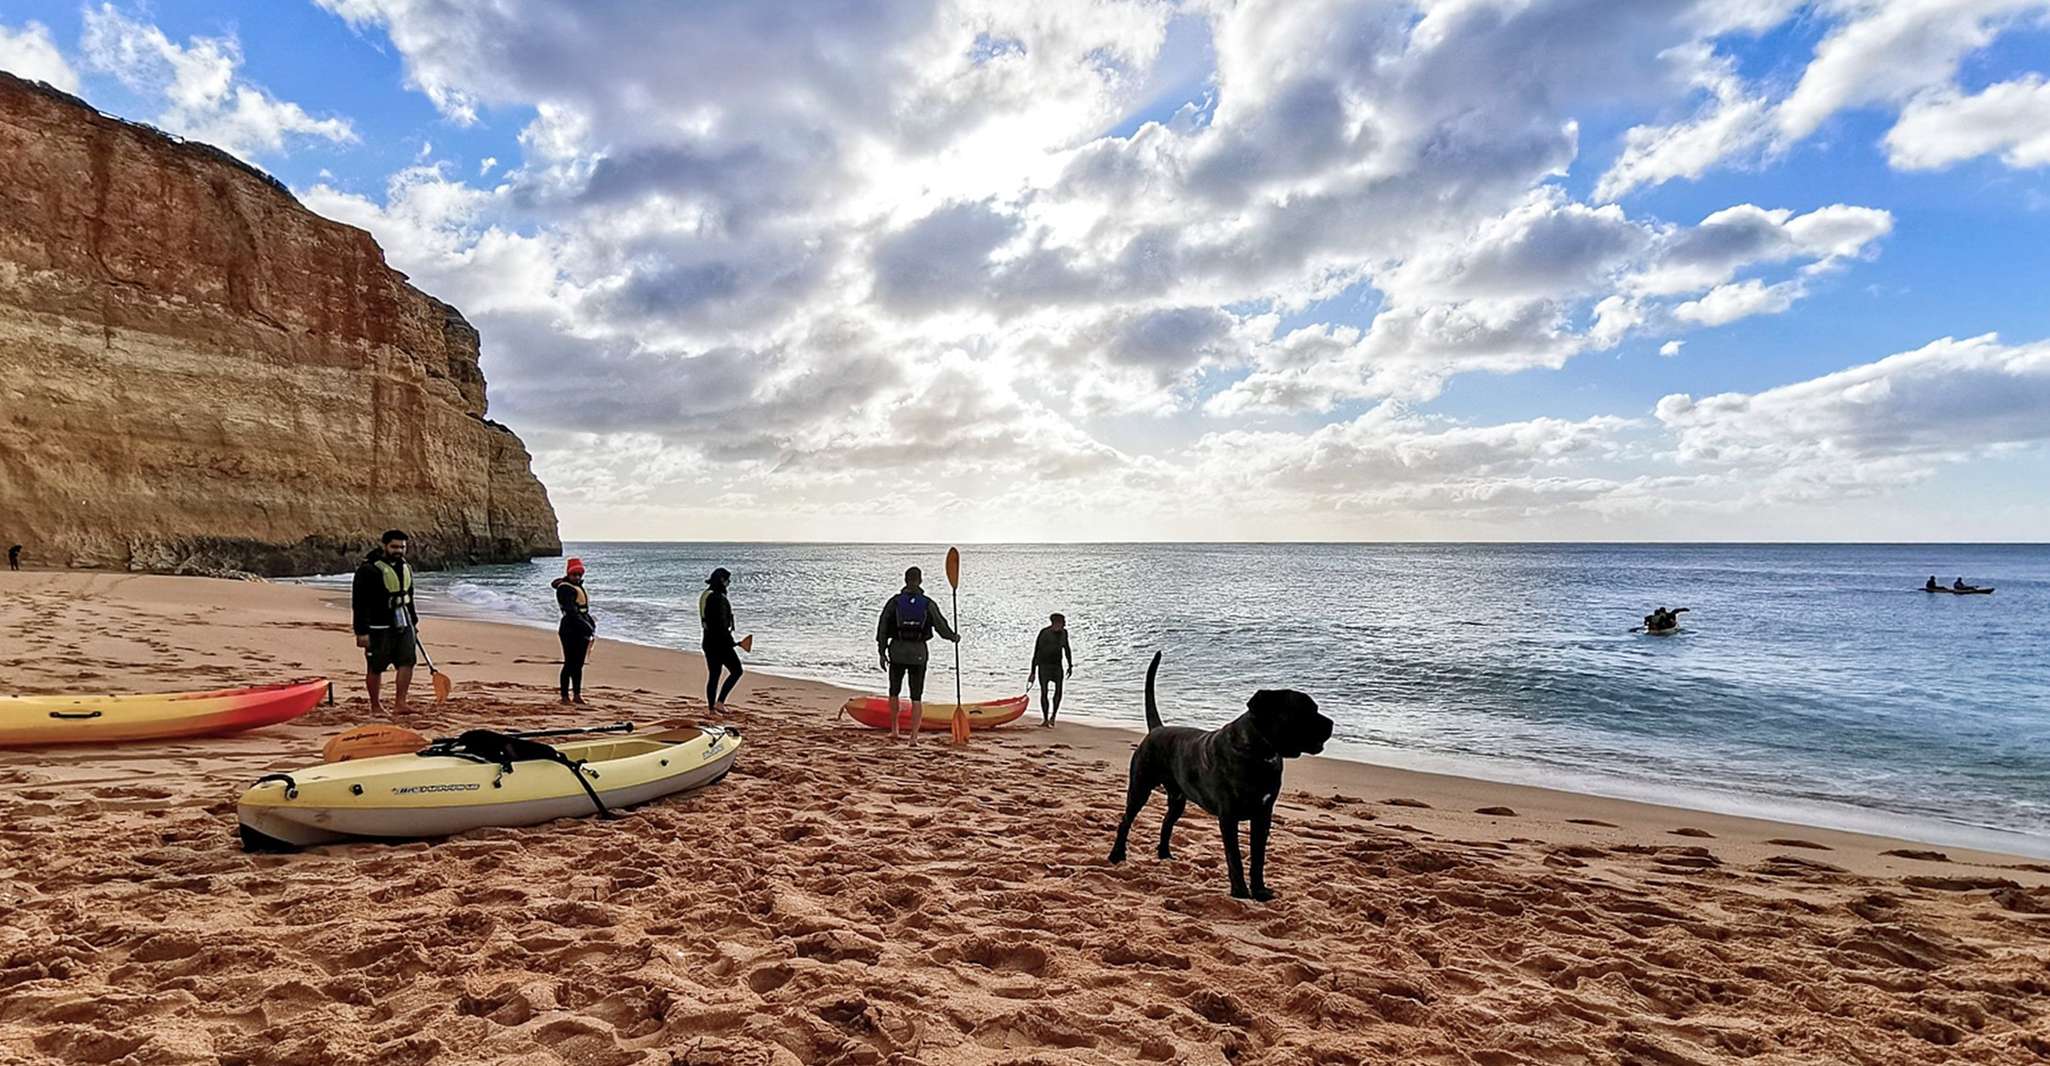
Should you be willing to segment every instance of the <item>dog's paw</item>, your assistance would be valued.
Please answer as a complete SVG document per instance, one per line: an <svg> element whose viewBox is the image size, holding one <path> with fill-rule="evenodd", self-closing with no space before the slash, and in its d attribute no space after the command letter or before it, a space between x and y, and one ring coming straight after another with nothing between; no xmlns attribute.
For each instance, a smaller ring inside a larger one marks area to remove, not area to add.
<svg viewBox="0 0 2050 1066"><path fill-rule="evenodd" d="M1126 853L1124 849L1120 848L1112 851L1108 858L1108 862L1112 864L1120 864L1125 861Z"/></svg>
<svg viewBox="0 0 2050 1066"><path fill-rule="evenodd" d="M1171 849L1165 848L1161 848L1156 850L1156 857L1161 860L1173 860L1173 855Z"/></svg>
<svg viewBox="0 0 2050 1066"><path fill-rule="evenodd" d="M1252 894L1242 886L1233 886L1230 892L1231 897L1237 899L1248 899L1252 898Z"/></svg>
<svg viewBox="0 0 2050 1066"><path fill-rule="evenodd" d="M1276 898L1276 893L1270 889L1264 886L1260 886L1251 892L1251 897L1257 901L1262 902L1270 902Z"/></svg>

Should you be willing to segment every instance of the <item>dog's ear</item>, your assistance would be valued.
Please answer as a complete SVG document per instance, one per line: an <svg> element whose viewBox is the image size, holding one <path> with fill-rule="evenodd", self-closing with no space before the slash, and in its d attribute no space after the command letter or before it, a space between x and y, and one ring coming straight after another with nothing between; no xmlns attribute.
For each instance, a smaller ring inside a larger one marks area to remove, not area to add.
<svg viewBox="0 0 2050 1066"><path fill-rule="evenodd" d="M1246 703L1255 732L1267 746L1278 751L1284 750L1287 733L1287 690L1258 690Z"/></svg>

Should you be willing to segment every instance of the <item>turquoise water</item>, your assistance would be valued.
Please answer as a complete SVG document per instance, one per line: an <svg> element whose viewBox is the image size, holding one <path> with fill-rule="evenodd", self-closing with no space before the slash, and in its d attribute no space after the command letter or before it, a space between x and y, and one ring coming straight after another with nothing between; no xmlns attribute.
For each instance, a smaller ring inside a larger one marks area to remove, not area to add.
<svg viewBox="0 0 2050 1066"><path fill-rule="evenodd" d="M1051 610L1067 614L1078 663L1063 717L1139 726L1145 660L1163 649L1162 702L1172 722L1213 725L1235 717L1254 688L1287 686L1310 692L1337 722L1338 752L1368 761L2050 855L2050 665L2041 622L2050 606L2050 546L1586 545L1022 545L966 547L960 604L963 688L971 699L1022 691L1033 637ZM757 635L752 667L879 690L872 638L876 615L906 565L922 564L943 598L942 547L808 545L583 543L567 549L585 560L603 636L683 649L697 648L696 597L713 566L731 568L740 631ZM552 626L555 612L547 587L559 560L425 576L422 587L477 612ZM1690 606L1683 633L1652 638L1627 632L1652 606ZM1929 574L1998 587L1994 596L1927 595L1918 588ZM934 685L951 688L951 655L938 651Z"/></svg>

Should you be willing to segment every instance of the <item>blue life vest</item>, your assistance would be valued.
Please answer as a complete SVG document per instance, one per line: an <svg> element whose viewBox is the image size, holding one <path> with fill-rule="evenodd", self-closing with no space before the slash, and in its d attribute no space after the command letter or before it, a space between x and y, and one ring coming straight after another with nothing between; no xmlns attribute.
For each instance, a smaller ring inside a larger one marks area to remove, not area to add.
<svg viewBox="0 0 2050 1066"><path fill-rule="evenodd" d="M904 640L923 641L929 639L928 629L929 602L925 596L900 593L896 599L897 637Z"/></svg>

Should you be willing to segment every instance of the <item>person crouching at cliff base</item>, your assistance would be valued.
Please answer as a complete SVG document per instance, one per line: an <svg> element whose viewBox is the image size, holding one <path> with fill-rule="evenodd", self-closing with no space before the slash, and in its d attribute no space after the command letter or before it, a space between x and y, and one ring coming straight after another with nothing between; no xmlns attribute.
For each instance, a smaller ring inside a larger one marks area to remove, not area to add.
<svg viewBox="0 0 2050 1066"><path fill-rule="evenodd" d="M389 530L381 537L381 547L372 550L355 573L352 589L353 624L357 646L366 650L366 689L373 714L384 715L380 689L383 671L396 669L396 689L393 716L403 715L408 712L407 700L416 658L415 628L418 620L413 598L414 573L405 560L409 539L403 530Z"/></svg>
<svg viewBox="0 0 2050 1066"><path fill-rule="evenodd" d="M563 652L564 663L560 676L560 702L584 704L581 689L584 666L595 640L595 621L589 610L589 597L584 587L585 566L579 557L567 560L565 575L552 581L561 615L558 632Z"/></svg>

